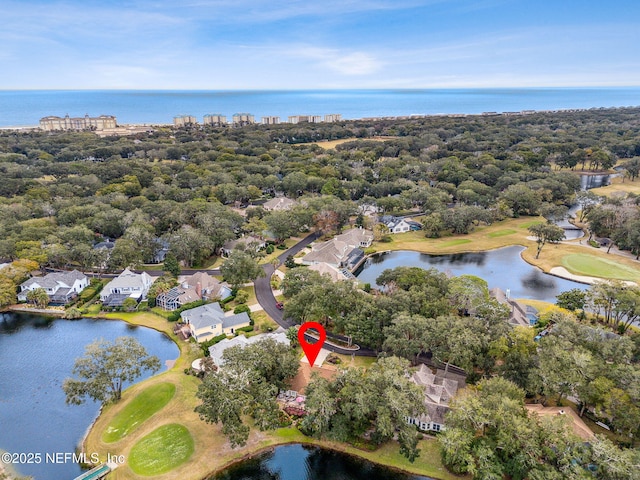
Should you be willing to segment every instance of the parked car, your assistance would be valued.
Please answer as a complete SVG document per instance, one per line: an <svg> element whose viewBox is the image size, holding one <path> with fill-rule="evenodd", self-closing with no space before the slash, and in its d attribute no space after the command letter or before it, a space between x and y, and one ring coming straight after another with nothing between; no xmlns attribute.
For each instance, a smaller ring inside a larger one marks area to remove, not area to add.
<svg viewBox="0 0 640 480"><path fill-rule="evenodd" d="M279 308L277 309L282 310L284 308L284 304L281 302L276 302L276 308Z"/></svg>

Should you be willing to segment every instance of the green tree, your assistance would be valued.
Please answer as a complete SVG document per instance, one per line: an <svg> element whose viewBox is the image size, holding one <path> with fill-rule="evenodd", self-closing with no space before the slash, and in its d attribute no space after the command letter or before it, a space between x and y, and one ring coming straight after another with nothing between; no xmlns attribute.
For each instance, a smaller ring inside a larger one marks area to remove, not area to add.
<svg viewBox="0 0 640 480"><path fill-rule="evenodd" d="M558 243L565 238L564 230L560 227L556 225L547 223L539 223L528 228L529 232L534 236L537 243L537 248L536 259L538 259L542 248L548 243Z"/></svg>
<svg viewBox="0 0 640 480"><path fill-rule="evenodd" d="M557 300L556 305L560 307L574 312L578 310L583 310L585 306L586 300L586 291L576 288L563 292L556 296Z"/></svg>
<svg viewBox="0 0 640 480"><path fill-rule="evenodd" d="M177 277L179 276L181 271L179 263L175 255L170 251L166 256L163 265L163 271L171 274L172 276Z"/></svg>
<svg viewBox="0 0 640 480"><path fill-rule="evenodd" d="M242 286L242 285L259 277L264 277L265 273L263 269L253 257L247 252L235 249L225 261L220 270L224 278L235 290Z"/></svg>
<svg viewBox="0 0 640 480"><path fill-rule="evenodd" d="M27 292L26 297L28 302L33 304L36 308L44 308L48 305L49 301L49 297L46 292L43 288L37 288Z"/></svg>
<svg viewBox="0 0 640 480"><path fill-rule="evenodd" d="M256 343L245 347L236 346L226 350L223 355L224 367L214 375L206 375L196 395L202 402L195 410L203 421L210 423L221 423L223 432L233 447L245 445L249 432L249 427L243 423L242 415L251 415L260 430L275 429L279 424L279 408L276 402L276 397L280 389L285 387L289 379L296 375L299 367L299 361L295 351L288 346L269 339L263 339Z"/></svg>
<svg viewBox="0 0 640 480"><path fill-rule="evenodd" d="M382 444L397 435L401 454L413 462L419 455L416 429L407 423L406 418L420 415L425 412L423 390L408 379L407 361L394 357L380 359L366 370L351 368L341 371L333 380L328 381L319 377L313 377L308 387L306 406L308 414L302 422L302 428L317 436L326 436L341 441L358 440L369 430L373 443Z"/></svg>
<svg viewBox="0 0 640 480"><path fill-rule="evenodd" d="M66 378L63 384L63 389L66 395L66 403L80 405L88 398L105 403L116 402L121 399L123 383L136 381L145 371L157 372L160 368L160 360L155 356L150 356L144 347L134 337L119 337L113 342L98 340L86 346L84 356L76 359L72 373L80 378Z"/></svg>

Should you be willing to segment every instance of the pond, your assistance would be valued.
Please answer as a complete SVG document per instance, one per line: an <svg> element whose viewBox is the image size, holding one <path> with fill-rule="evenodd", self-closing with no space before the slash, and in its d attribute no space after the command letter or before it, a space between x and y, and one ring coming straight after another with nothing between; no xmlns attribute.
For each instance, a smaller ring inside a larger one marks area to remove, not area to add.
<svg viewBox="0 0 640 480"><path fill-rule="evenodd" d="M430 480L429 477L420 476L402 473L353 456L316 447L295 444L276 447L273 451L267 452L239 463L208 480Z"/></svg>
<svg viewBox="0 0 640 480"><path fill-rule="evenodd" d="M398 251L385 253L369 258L356 274L359 281L376 285L376 279L384 270L402 266L418 266L426 269L434 268L454 276L466 274L478 276L487 281L489 288L499 287L503 290L510 290L511 298L527 298L555 303L557 294L574 288L587 289L587 285L553 276L545 273L524 261L519 254L525 249L521 246L511 246L485 252L439 255L432 255L411 251Z"/></svg>
<svg viewBox="0 0 640 480"><path fill-rule="evenodd" d="M148 328L131 326L123 321L85 319L73 321L59 319L53 320L40 316L8 313L0 315L0 449L13 453L41 453L43 460L40 464L18 465L19 474L34 476L36 480L51 480L73 479L82 472L81 468L71 460L58 464L44 463L45 453L73 453L99 411L99 405L91 401L80 406L66 405L62 384L64 379L70 376L76 358L84 355L84 346L99 338L112 341L119 336L133 336L151 353L159 357L165 370L166 360L174 360L180 355L176 344L163 334Z"/></svg>

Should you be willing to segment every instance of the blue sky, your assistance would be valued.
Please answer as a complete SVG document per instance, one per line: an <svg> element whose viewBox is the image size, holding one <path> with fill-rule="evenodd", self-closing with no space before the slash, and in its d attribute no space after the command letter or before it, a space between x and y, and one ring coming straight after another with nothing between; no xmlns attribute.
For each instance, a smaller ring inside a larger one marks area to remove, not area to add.
<svg viewBox="0 0 640 480"><path fill-rule="evenodd" d="M640 3L636 0L552 0L302 0L116 0L108 1L86 0L1 0L0 15L0 89L154 88L163 89L295 89L318 88L413 88L543 86L640 86Z"/></svg>

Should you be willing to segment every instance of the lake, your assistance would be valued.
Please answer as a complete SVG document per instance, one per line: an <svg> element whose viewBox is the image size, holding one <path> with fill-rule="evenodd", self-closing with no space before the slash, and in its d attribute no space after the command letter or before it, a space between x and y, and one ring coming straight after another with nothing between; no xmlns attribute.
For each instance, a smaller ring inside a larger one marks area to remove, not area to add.
<svg viewBox="0 0 640 480"><path fill-rule="evenodd" d="M58 319L54 320L40 316L8 313L0 315L0 449L13 453L40 453L44 459L46 453L73 453L99 411L99 405L91 401L80 406L66 405L64 392L61 387L64 379L70 376L76 358L84 355L84 346L99 338L111 341L120 336L131 336L136 338L150 354L158 356L163 364L162 371L167 360L175 360L179 355L178 347L165 335L149 328L132 326L122 321L85 319L74 321ZM82 472L81 468L71 461L60 464L47 464L43 463L17 466L20 474L34 476L36 480L71 480Z"/></svg>
<svg viewBox="0 0 640 480"><path fill-rule="evenodd" d="M416 266L427 269L434 268L454 276L466 274L478 276L487 281L489 288L499 287L504 290L510 289L511 298L527 298L555 303L557 294L574 288L587 289L587 285L553 276L545 273L524 261L519 254L525 249L521 246L512 246L484 252L440 255L432 255L411 251L394 251L369 258L356 274L359 281L376 285L376 279L384 270L402 266ZM546 248L554 248L550 245Z"/></svg>
<svg viewBox="0 0 640 480"><path fill-rule="evenodd" d="M432 480L427 477L401 473L353 456L316 447L296 444L276 447L275 449L239 463L209 479L210 480Z"/></svg>

